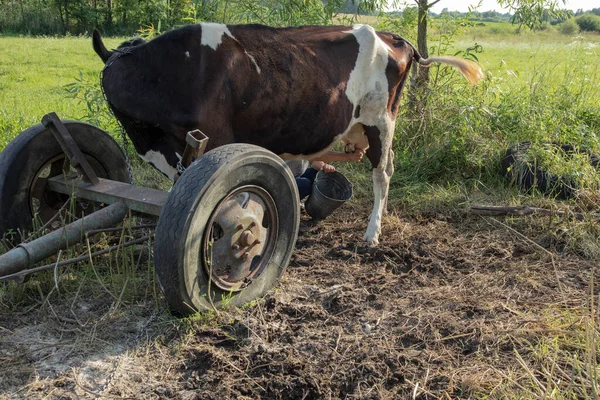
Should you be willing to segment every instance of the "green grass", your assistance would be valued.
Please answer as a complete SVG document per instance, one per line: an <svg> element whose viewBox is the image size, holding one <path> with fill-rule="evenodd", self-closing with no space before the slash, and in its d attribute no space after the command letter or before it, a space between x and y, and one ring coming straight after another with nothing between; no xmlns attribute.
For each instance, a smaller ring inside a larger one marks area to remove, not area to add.
<svg viewBox="0 0 600 400"><path fill-rule="evenodd" d="M41 122L42 117L53 110L61 118L88 122L108 132L121 142L118 126L101 98L99 82L103 63L93 50L90 37L40 37L0 36L0 117L0 150L22 131ZM164 189L171 187L157 171L143 164L130 144L128 151L132 162L135 182L154 188ZM104 38L105 45L109 48L116 48L125 38ZM66 93L68 84L76 91L70 94Z"/></svg>
<svg viewBox="0 0 600 400"><path fill-rule="evenodd" d="M429 44L433 47L446 47L447 39L451 39L445 53L450 55L479 43L481 52L475 53L486 74L485 83L473 88L467 86L459 75L437 67L431 68L434 88L425 115L416 119L401 113L398 121L395 144L398 174L392 180L392 202L401 203L409 198L405 195L431 192L433 186L447 186L443 191L455 189L462 192L487 186L497 191L499 157L507 147L520 141L529 140L536 142L563 141L584 146L594 151L600 151L600 86L593 83L600 80L600 36L591 34L572 36L562 35L555 29L538 32L522 31L517 35L515 26L505 23L492 23L460 29L456 35L448 25L435 23L431 32ZM21 131L39 122L44 114L54 110L62 118L89 121L118 137L117 126L103 108L89 110L82 96L87 90L98 96L99 73L103 65L92 49L90 37L18 37L0 36L0 150ZM147 170L141 173L141 183L156 186L157 175ZM66 84L78 85L77 99L70 98L63 92ZM124 38L106 38L107 47L115 47ZM357 192L368 192L368 176L356 178L358 182L365 182L365 189ZM369 173L366 165L362 168L349 168L354 173ZM374 16L368 22L375 23Z"/></svg>
<svg viewBox="0 0 600 400"><path fill-rule="evenodd" d="M583 145L593 151L600 151L600 86L593 83L600 80L600 36L591 34L572 36L563 35L554 29L538 32L523 31L516 35L514 26L506 23L487 23L483 26L463 27L455 37L445 24L434 24L430 37L430 46L444 48L449 35L452 40L445 53L450 54L472 47L476 43L481 45L481 52L476 54L486 74L486 82L474 88L468 87L458 75L436 67L431 68L434 88L425 113L419 120L402 113L398 121L395 145L398 172L392 182L392 192L402 196L401 191L419 192L431 190L431 184L462 187L464 179L474 179L488 186L498 180L497 165L500 155L510 145L527 139L536 142L561 141ZM98 93L99 74L103 64L92 49L90 37L16 37L0 36L0 150L21 131L39 122L44 114L53 110L62 118L90 121L115 135L119 135L113 119L99 117L106 109L89 109L81 97L86 90ZM64 86L75 82L80 88L76 100L64 94ZM107 47L115 47L123 38L106 38ZM352 171L368 171L366 166ZM415 191L410 186L424 188ZM156 178L150 173L150 182Z"/></svg>
<svg viewBox="0 0 600 400"><path fill-rule="evenodd" d="M478 44L482 47L476 55L486 74L484 82L477 87L469 88L458 74L435 67L431 68L432 88L424 114L418 116L402 113L397 125L395 144L398 174L392 180L392 189L421 193L431 191L431 185L457 187L459 191L468 193L478 188L489 187L489 192L505 192L499 170L500 158L509 146L524 141L537 143L558 142L582 146L595 152L600 151L600 86L593 84L600 79L600 35L582 35L568 37L555 31L513 33L494 36L480 27L474 27L453 38L445 54L452 54ZM444 47L442 33L434 30L430 38L430 45Z"/></svg>
<svg viewBox="0 0 600 400"><path fill-rule="evenodd" d="M54 110L62 119L78 119L86 113L86 105L65 97L62 88L67 83L74 82L81 72L84 78L98 82L103 64L93 50L90 38L80 37L57 38L53 37L14 37L0 36L0 148L4 148L8 142L20 132L30 126L40 123L42 116ZM116 46L120 40L111 38L107 40L107 46Z"/></svg>

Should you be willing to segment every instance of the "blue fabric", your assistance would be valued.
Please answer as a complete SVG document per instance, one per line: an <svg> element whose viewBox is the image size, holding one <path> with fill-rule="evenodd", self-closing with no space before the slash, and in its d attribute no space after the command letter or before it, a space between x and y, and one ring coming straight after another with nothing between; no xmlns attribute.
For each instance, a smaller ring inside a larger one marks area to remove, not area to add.
<svg viewBox="0 0 600 400"><path fill-rule="evenodd" d="M300 199L303 199L311 194L312 190L312 186L318 171L312 168L307 168L301 177L295 177L298 188Z"/></svg>

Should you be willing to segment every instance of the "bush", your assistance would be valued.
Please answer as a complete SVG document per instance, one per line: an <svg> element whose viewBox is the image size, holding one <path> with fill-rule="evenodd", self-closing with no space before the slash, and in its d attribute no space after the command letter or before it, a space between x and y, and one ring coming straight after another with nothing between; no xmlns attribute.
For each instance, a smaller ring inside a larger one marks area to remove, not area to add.
<svg viewBox="0 0 600 400"><path fill-rule="evenodd" d="M584 14L575 19L579 27L583 31L600 32L600 16L595 15L590 13Z"/></svg>
<svg viewBox="0 0 600 400"><path fill-rule="evenodd" d="M565 21L558 26L558 29L560 33L567 35L571 35L575 34L579 32L579 26L573 18L572 18Z"/></svg>
<svg viewBox="0 0 600 400"><path fill-rule="evenodd" d="M582 58L577 61L563 74L555 71L550 63L546 63L532 77L518 79L512 75L501 76L501 71L489 74L481 85L470 87L463 84L461 76L446 67L434 72L426 107L421 113L414 114L406 101L401 109L402 114L398 121L395 139L396 167L401 172L393 183L394 189L421 182L440 183L457 181L457 177L479 180L487 185L492 184L498 177L499 156L511 145L527 141L536 146L545 143L571 144L600 154L600 100L597 87L594 83L597 72L592 72L595 65L588 59ZM583 170L570 164L556 161L551 170L562 175L571 175L559 167L571 170L575 182ZM600 187L600 182L594 180L593 184L581 183L580 187Z"/></svg>
<svg viewBox="0 0 600 400"><path fill-rule="evenodd" d="M538 31L547 31L551 29L552 29L552 25L548 22L544 22L534 30Z"/></svg>

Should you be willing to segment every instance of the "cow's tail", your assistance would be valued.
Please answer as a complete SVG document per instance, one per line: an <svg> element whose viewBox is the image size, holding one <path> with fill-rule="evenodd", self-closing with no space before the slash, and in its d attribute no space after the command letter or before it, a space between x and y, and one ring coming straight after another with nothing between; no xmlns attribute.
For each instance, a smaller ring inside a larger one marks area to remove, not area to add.
<svg viewBox="0 0 600 400"><path fill-rule="evenodd" d="M472 61L456 57L448 56L440 56L424 58L415 50L415 60L417 60L420 65L427 66L437 62L451 65L459 70L464 77L472 84L478 83L483 77L483 73L479 65Z"/></svg>
<svg viewBox="0 0 600 400"><path fill-rule="evenodd" d="M107 50L103 43L100 33L97 29L94 29L92 37L94 51L97 53L105 64L114 52Z"/></svg>

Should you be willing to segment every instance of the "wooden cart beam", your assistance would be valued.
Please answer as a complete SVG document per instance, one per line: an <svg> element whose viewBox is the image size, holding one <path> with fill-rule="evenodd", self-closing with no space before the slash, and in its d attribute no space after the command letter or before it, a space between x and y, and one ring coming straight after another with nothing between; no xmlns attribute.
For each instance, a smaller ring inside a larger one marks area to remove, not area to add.
<svg viewBox="0 0 600 400"><path fill-rule="evenodd" d="M74 196L78 198L94 201L99 203L112 204L116 202L123 202L132 210L152 215L159 216L162 208L165 203L169 193L164 191L149 188L141 187L121 182L98 178L98 184L93 184L83 181L78 177L60 175L47 180L48 189L61 193Z"/></svg>
<svg viewBox="0 0 600 400"><path fill-rule="evenodd" d="M91 166L88 162L71 135L67 129L62 123L58 116L53 111L42 118L42 124L51 131L61 147L63 151L68 158L70 162L83 176L85 180L93 184L97 184L99 179Z"/></svg>

